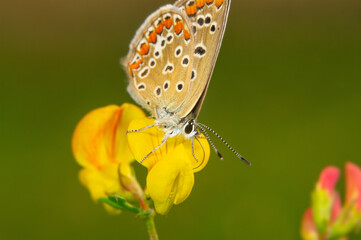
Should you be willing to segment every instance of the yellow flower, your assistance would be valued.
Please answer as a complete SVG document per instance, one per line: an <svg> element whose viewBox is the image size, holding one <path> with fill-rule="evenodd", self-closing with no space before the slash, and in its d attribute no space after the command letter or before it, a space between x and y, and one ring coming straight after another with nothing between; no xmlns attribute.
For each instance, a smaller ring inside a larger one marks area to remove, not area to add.
<svg viewBox="0 0 361 240"><path fill-rule="evenodd" d="M91 195L94 200L111 195L116 195L123 196L129 199L141 194L141 190L136 181L130 165L134 158L129 150L126 135L126 131L130 122L134 119L140 118L144 118L144 112L139 108L130 104L124 104L121 106L112 105L94 110L86 115L78 124L74 132L72 140L72 147L73 153L77 161L83 168L79 174L80 181L89 190ZM113 208L107 207L108 211Z"/></svg>
<svg viewBox="0 0 361 240"><path fill-rule="evenodd" d="M184 201L189 195L192 189L194 182L194 173L204 168L208 161L210 153L210 149L208 143L205 139L194 140L194 152L197 160L193 157L192 150L191 140L181 136L177 136L169 139L164 145L146 158L141 164L148 168L147 185L147 190L154 203L156 211L161 214L166 214L173 204L178 204ZM130 149L133 154L135 159L139 162L150 152L160 144L164 136L164 132L155 127L138 132L132 133L128 133L128 141ZM142 118L131 121L128 130L136 130L154 124L154 119Z"/></svg>

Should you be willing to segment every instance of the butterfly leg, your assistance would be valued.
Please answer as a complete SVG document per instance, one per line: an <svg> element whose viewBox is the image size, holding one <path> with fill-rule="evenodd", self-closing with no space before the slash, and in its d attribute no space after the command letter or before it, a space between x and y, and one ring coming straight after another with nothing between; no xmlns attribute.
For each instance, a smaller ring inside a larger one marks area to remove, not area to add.
<svg viewBox="0 0 361 240"><path fill-rule="evenodd" d="M170 135L165 135L164 138L163 138L161 143L149 153L144 157L143 158L140 162L141 163L148 157L157 150L163 145L164 145L164 144L167 140L169 136Z"/></svg>
<svg viewBox="0 0 361 240"><path fill-rule="evenodd" d="M130 130L126 131L126 133L130 133L139 132L147 129L150 128L160 125L158 124L151 124L153 125L149 125L143 128L135 130Z"/></svg>
<svg viewBox="0 0 361 240"><path fill-rule="evenodd" d="M196 156L195 157L194 146L194 142L193 138L191 138L192 152L193 156L198 163L198 160Z"/></svg>

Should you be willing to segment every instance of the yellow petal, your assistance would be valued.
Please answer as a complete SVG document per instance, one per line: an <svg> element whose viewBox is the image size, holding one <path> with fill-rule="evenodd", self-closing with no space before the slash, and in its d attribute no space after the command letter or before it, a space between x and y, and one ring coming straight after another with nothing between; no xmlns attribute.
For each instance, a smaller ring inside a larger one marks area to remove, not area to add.
<svg viewBox="0 0 361 240"><path fill-rule="evenodd" d="M118 172L118 165L114 164L103 165L102 171L92 168L86 168L82 169L79 173L79 178L81 182L89 191L93 200L97 201L100 197L104 197L115 194L120 195L124 195L123 189L121 187L119 183Z"/></svg>
<svg viewBox="0 0 361 240"><path fill-rule="evenodd" d="M197 138L198 140L194 139L194 152L197 160L193 157L192 150L191 140L181 136L178 136L168 139L164 145L146 158L141 164L150 169L159 161L169 153L173 151L177 145L182 144L185 148L184 154L188 156L191 161L194 172L199 171L205 167L209 159L210 153L210 148L206 139ZM164 136L164 132L157 127L153 127L138 132L128 133L128 139L129 147L135 159L139 162L154 149L161 144L161 142ZM144 118L133 120L129 125L128 130L137 130L154 124L154 119Z"/></svg>
<svg viewBox="0 0 361 240"><path fill-rule="evenodd" d="M143 199L143 191L136 178L133 167L131 165L127 164L121 164L119 170L119 182L124 189L139 199Z"/></svg>
<svg viewBox="0 0 361 240"><path fill-rule="evenodd" d="M201 170L205 167L208 162L210 155L210 147L207 140L203 138L205 136L201 133L201 137L193 140L194 155L196 156L196 160L194 157L192 151L192 146L191 141L190 139L186 139L183 143L185 147L186 151L186 152L191 160L192 166L194 172L197 172Z"/></svg>
<svg viewBox="0 0 361 240"><path fill-rule="evenodd" d="M173 204L177 204L185 200L189 195L192 189L194 182L194 176L190 158L189 157L183 144L178 144L175 149L158 162L154 166L149 172L147 178L147 190L151 198L153 199L156 210L159 214L166 214Z"/></svg>
<svg viewBox="0 0 361 240"><path fill-rule="evenodd" d="M158 129L158 127L153 127L137 132L127 134L128 139L129 147L135 159L139 162L150 152L160 144L164 136L164 132ZM168 142L148 157L141 163L149 169L150 169L170 151L175 147ZM128 130L137 130L153 124L155 119L143 118L134 120L129 124Z"/></svg>
<svg viewBox="0 0 361 240"><path fill-rule="evenodd" d="M125 104L120 105L123 110L122 116L120 117L117 129L116 138L113 147L115 154L115 161L119 163L123 163L126 161L129 163L134 160L134 159L130 151L128 146L126 132L131 121L135 119L143 118L145 117L145 113L138 107L134 105L125 103Z"/></svg>
<svg viewBox="0 0 361 240"><path fill-rule="evenodd" d="M102 171L94 168L86 168L82 169L79 173L79 178L81 182L89 191L93 200L96 201L102 197L106 197L110 195L117 195L129 198L133 198L128 193L124 191L119 182L118 173L119 169L117 164L110 164L103 166ZM103 204L106 210L110 213L117 214L121 212L120 210L113 208L106 204Z"/></svg>
<svg viewBox="0 0 361 240"><path fill-rule="evenodd" d="M78 163L84 167L94 167L99 169L110 162L124 162L128 163L133 159L127 145L125 132L131 120L144 117L144 112L139 108L130 104L124 104L120 107L112 105L94 110L85 116L78 124L74 132L72 143L72 147L73 153Z"/></svg>

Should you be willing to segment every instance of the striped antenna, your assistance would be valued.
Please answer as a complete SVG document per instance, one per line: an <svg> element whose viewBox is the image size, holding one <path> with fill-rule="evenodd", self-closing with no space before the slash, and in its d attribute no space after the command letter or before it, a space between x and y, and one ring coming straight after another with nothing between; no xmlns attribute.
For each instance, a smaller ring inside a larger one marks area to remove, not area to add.
<svg viewBox="0 0 361 240"><path fill-rule="evenodd" d="M223 160L223 156L222 155L215 146L209 136L205 129L200 125L198 125L198 126L204 134L207 139L210 143L212 147L221 160Z"/></svg>
<svg viewBox="0 0 361 240"><path fill-rule="evenodd" d="M251 166L251 163L243 157L228 144L221 136L212 129L205 125L201 123L197 122L198 125L207 138L218 155L219 156L220 156L222 160L223 158L215 147L211 140L210 139L208 135L205 131L205 129L209 130L211 132L221 140L236 156L240 159L247 164Z"/></svg>

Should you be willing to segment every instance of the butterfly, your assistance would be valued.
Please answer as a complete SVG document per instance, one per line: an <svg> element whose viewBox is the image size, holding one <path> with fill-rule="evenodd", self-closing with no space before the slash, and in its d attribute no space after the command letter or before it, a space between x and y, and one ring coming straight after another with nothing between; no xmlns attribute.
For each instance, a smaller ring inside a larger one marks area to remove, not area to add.
<svg viewBox="0 0 361 240"><path fill-rule="evenodd" d="M224 159L212 142L206 130L210 131L222 140L237 156L248 164L251 164L239 154L214 131L205 125L198 122L197 119L205 97L220 49L227 22L231 0L178 0L172 5L165 5L150 15L138 30L130 44L128 55L124 58L122 63L128 75L129 82L127 90L131 96L137 103L150 112L155 119L155 124L140 129L128 131L130 133L141 131L151 127L160 127L165 133L161 144L144 157L142 161L159 148L170 138L180 135L192 140L197 138L202 132L220 158Z"/></svg>

